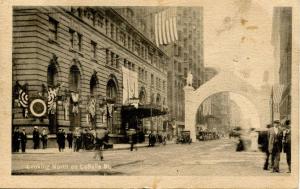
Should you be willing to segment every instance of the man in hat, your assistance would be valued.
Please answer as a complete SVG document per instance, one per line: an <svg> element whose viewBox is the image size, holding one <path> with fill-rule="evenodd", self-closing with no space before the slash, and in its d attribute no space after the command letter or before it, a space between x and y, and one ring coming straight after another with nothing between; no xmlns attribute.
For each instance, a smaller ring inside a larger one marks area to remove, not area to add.
<svg viewBox="0 0 300 189"><path fill-rule="evenodd" d="M38 149L39 148L40 140L40 134L38 130L38 128L39 127L35 126L33 132L33 137L34 149Z"/></svg>
<svg viewBox="0 0 300 189"><path fill-rule="evenodd" d="M288 166L289 168L288 173L292 172L291 171L291 133L290 124L290 120L286 120L285 125L284 124L285 128L285 129L283 133L283 149L285 154L286 152L286 157Z"/></svg>
<svg viewBox="0 0 300 189"><path fill-rule="evenodd" d="M20 134L21 144L22 152L24 153L26 150L27 136L26 131L25 133L25 128L23 128L21 133Z"/></svg>
<svg viewBox="0 0 300 189"><path fill-rule="evenodd" d="M283 131L279 128L280 124L279 120L275 120L273 126L274 124L274 127L270 129L268 140L269 140L268 149L272 157L272 162L274 159L273 171L271 172L279 172L280 152L281 154L282 148Z"/></svg>
<svg viewBox="0 0 300 189"><path fill-rule="evenodd" d="M269 160L270 154L268 150L268 139L269 131L272 126L272 124L268 124L267 127L268 130L260 132L258 139L258 143L259 143L261 147L261 151L266 153L266 158L263 169L266 170L270 169L269 168Z"/></svg>
<svg viewBox="0 0 300 189"><path fill-rule="evenodd" d="M20 142L20 134L19 129L20 128L16 127L13 133L12 138L12 143L13 141L12 145L13 143L12 148L13 152L19 152Z"/></svg>
<svg viewBox="0 0 300 189"><path fill-rule="evenodd" d="M43 145L43 149L46 149L47 147L48 135L47 131L45 127L43 127L41 137L42 143Z"/></svg>

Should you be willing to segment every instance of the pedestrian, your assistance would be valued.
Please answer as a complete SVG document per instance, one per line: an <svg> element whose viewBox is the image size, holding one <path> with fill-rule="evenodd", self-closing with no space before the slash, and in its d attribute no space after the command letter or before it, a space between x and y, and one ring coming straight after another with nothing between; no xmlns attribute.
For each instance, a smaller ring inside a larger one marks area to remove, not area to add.
<svg viewBox="0 0 300 189"><path fill-rule="evenodd" d="M62 148L64 152L65 146L65 142L66 138L65 131L66 130L62 129L61 138Z"/></svg>
<svg viewBox="0 0 300 189"><path fill-rule="evenodd" d="M130 151L133 151L134 146L137 142L137 137L138 137L135 129L130 129L129 134L129 139L130 147ZM137 150L137 146L135 149Z"/></svg>
<svg viewBox="0 0 300 189"><path fill-rule="evenodd" d="M75 151L77 152L79 151L81 147L81 142L82 144L81 139L81 133L79 129L80 128L76 128L74 134L73 133L74 137L74 153Z"/></svg>
<svg viewBox="0 0 300 189"><path fill-rule="evenodd" d="M286 152L286 158L288 166L288 173L291 173L291 135L290 120L286 120L285 124L285 128L283 140L283 148L285 154Z"/></svg>
<svg viewBox="0 0 300 189"><path fill-rule="evenodd" d="M20 144L20 134L19 129L20 128L16 127L13 133L12 138L12 151L15 152L19 152Z"/></svg>
<svg viewBox="0 0 300 189"><path fill-rule="evenodd" d="M27 137L27 135L25 131L25 128L23 128L21 133L20 133L21 147L23 153L25 153L26 149Z"/></svg>
<svg viewBox="0 0 300 189"><path fill-rule="evenodd" d="M102 128L101 128L97 130L96 131L96 145L94 158L97 160L101 159L100 160L102 161L104 159L103 154L103 146L105 142L106 138L108 134L106 129Z"/></svg>
<svg viewBox="0 0 300 189"><path fill-rule="evenodd" d="M268 170L269 168L269 160L270 154L268 150L268 142L269 129L273 126L270 124L268 124L267 127L268 130L266 131L264 131L260 132L258 139L258 142L260 146L261 151L265 153L266 157L265 162L263 168L264 170Z"/></svg>
<svg viewBox="0 0 300 189"><path fill-rule="evenodd" d="M40 141L40 134L37 126L34 126L33 135L34 150L35 149L39 149Z"/></svg>
<svg viewBox="0 0 300 189"><path fill-rule="evenodd" d="M42 142L43 146L43 149L46 149L47 147L48 136L48 132L47 132L46 128L43 127L41 137Z"/></svg>
<svg viewBox="0 0 300 189"><path fill-rule="evenodd" d="M268 147L269 149L269 153L271 153L273 165L273 169L272 172L279 172L280 152L281 154L282 148L282 141L283 135L282 131L279 126L280 126L280 124L279 120L274 121L274 127L271 128L269 134L269 143Z"/></svg>
<svg viewBox="0 0 300 189"><path fill-rule="evenodd" d="M62 152L63 151L62 140L62 130L60 129L58 129L58 131L56 135L57 137L57 141L59 152Z"/></svg>
<svg viewBox="0 0 300 189"><path fill-rule="evenodd" d="M72 149L73 139L73 134L69 128L68 134L67 132L67 137L68 145L69 149Z"/></svg>
<svg viewBox="0 0 300 189"><path fill-rule="evenodd" d="M250 130L250 134L251 144L250 149L251 151L255 151L255 153L258 149L258 134L255 130L255 128L251 128Z"/></svg>

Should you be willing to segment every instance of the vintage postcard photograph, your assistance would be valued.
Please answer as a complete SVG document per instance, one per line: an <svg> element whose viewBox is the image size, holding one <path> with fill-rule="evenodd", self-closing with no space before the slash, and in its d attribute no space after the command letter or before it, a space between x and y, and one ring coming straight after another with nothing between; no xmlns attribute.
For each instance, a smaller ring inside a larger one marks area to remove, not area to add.
<svg viewBox="0 0 300 189"><path fill-rule="evenodd" d="M189 188L298 188L299 131L298 127L299 99L299 4L292 1L285 4L268 1L242 0L221 1L161 2L135 2L105 3L101 1L45 4L39 3L24 4L20 1L0 4L8 14L1 16L6 24L1 30L11 29L6 37L1 36L1 41L9 47L0 54L8 61L1 71L8 71L0 79L5 98L5 120L0 131L6 133L2 141L4 162L7 172L1 173L5 178L2 187L43 187L164 188L172 187ZM30 181L38 181L38 186Z"/></svg>

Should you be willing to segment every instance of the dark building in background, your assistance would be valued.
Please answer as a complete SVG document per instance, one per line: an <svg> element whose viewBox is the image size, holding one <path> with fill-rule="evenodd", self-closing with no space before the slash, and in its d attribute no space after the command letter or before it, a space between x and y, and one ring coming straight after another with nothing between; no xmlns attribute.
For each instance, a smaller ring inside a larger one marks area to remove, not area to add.
<svg viewBox="0 0 300 189"><path fill-rule="evenodd" d="M198 110L198 114L197 121L198 129L202 129L204 128L211 131L217 131L225 134L229 131L230 125L231 112L230 107L230 100L229 93L227 92L221 92L223 93L218 93L213 95L209 97L202 103L202 108L201 106ZM215 76L216 76L218 72L214 68L206 67L205 70L205 82L209 81L211 79Z"/></svg>
<svg viewBox="0 0 300 189"><path fill-rule="evenodd" d="M278 72L274 74L279 76L275 82L278 82L283 89L282 90L279 106L279 110L280 118L282 122L287 119L291 120L291 94L292 62L292 7L274 7L273 24L273 36L272 40L275 50L276 65L278 66Z"/></svg>
<svg viewBox="0 0 300 189"><path fill-rule="evenodd" d="M157 128L151 128L150 117L162 115L167 105L167 72L169 57L160 49L127 18L123 16L117 11L121 10L134 17L133 12L130 8L117 9L106 7L15 7L13 13L13 87L17 87L16 82L23 88L30 102L32 98L48 98L47 92L49 88L58 89L57 95L54 101L52 111L47 112L45 118L34 118L26 105L21 106L18 94L14 94L13 113L12 122L13 126L25 127L31 133L33 126L47 127L51 133L55 133L58 128L73 129L77 127L86 128L91 127L95 128L106 127L110 130L110 136L116 142L120 142L129 128L139 128L143 130L162 130L162 124L157 125ZM127 69L129 73L137 73L137 81L132 90L124 92L124 77L123 68ZM129 98L138 99L139 106L143 114L131 119L130 114L135 116L134 112L122 117L122 111L125 107L128 112L133 105ZM127 92L134 95L123 98ZM61 84L60 88L56 87Z"/></svg>

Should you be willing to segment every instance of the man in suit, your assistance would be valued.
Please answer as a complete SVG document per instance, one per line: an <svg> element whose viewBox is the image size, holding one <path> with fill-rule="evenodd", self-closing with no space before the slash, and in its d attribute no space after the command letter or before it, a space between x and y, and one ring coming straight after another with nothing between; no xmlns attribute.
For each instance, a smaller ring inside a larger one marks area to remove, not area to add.
<svg viewBox="0 0 300 189"><path fill-rule="evenodd" d="M19 152L20 142L20 134L18 126L17 128L14 129L16 130L14 130L12 139L13 143L12 148L14 153L15 152Z"/></svg>
<svg viewBox="0 0 300 189"><path fill-rule="evenodd" d="M21 133L20 134L21 144L22 152L24 153L26 150L27 136L26 131L25 133L25 128L23 128Z"/></svg>
<svg viewBox="0 0 300 189"><path fill-rule="evenodd" d="M273 122L274 127L270 129L268 140L269 140L268 150L272 157L272 162L274 159L273 171L271 172L279 172L280 152L281 154L282 149L282 145L283 133L280 127L280 122L277 120Z"/></svg>
<svg viewBox="0 0 300 189"><path fill-rule="evenodd" d="M291 133L290 124L290 120L286 120L285 124L285 128L283 136L283 149L285 154L286 152L286 157L288 166L289 168L288 173L292 172L291 171Z"/></svg>
<svg viewBox="0 0 300 189"><path fill-rule="evenodd" d="M35 126L33 132L33 137L34 149L38 149L39 148L40 140L40 134L37 126Z"/></svg>
<svg viewBox="0 0 300 189"><path fill-rule="evenodd" d="M261 146L261 151L266 153L266 158L263 169L266 170L270 169L269 168L269 160L270 154L268 150L268 139L269 131L272 126L272 124L268 124L267 127L268 130L260 132L258 139L258 142Z"/></svg>

